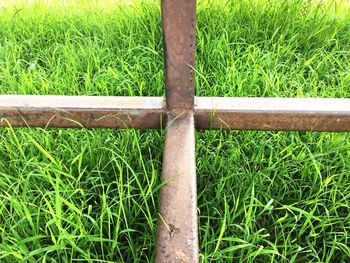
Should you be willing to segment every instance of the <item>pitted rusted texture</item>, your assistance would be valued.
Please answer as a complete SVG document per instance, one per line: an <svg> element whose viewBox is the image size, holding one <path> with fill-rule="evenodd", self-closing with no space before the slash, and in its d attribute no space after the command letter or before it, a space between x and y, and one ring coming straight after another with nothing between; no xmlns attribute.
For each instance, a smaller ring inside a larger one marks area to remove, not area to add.
<svg viewBox="0 0 350 263"><path fill-rule="evenodd" d="M0 127L6 127L10 125L14 127L46 127L69 128L157 128L163 127L166 119L166 110L163 98L159 97L113 97L91 96L44 96L22 95L0 95Z"/></svg>
<svg viewBox="0 0 350 263"><path fill-rule="evenodd" d="M165 74L166 97L167 105L167 110L172 111L178 109L193 109L195 88L194 85L194 69L195 46L196 12L196 0L162 0L162 16L163 30L164 52Z"/></svg>
<svg viewBox="0 0 350 263"><path fill-rule="evenodd" d="M245 130L293 131L324 131L337 132L350 131L350 99L308 98L252 98L196 97L195 116L196 128L201 129Z"/></svg>
<svg viewBox="0 0 350 263"><path fill-rule="evenodd" d="M194 120L192 111L184 112L179 115L169 115L168 119L163 160L162 181L165 185L161 188L160 197L160 215L158 221L158 233L156 257L156 262L160 263L167 262L171 263L176 262L198 262L198 241L197 218L197 206L196 183L195 149Z"/></svg>
<svg viewBox="0 0 350 263"><path fill-rule="evenodd" d="M195 46L196 0L162 0L162 11L165 69L166 106L162 98L127 97L16 96L0 96L0 127L13 126L43 127L132 128L160 128L167 118L167 125L162 176L163 185L160 194L160 207L156 253L156 262L199 262L197 218L196 172L195 165L195 119L197 128L202 129L277 130L350 131L350 101L339 99L290 99L246 98L197 98L194 106L194 68Z"/></svg>

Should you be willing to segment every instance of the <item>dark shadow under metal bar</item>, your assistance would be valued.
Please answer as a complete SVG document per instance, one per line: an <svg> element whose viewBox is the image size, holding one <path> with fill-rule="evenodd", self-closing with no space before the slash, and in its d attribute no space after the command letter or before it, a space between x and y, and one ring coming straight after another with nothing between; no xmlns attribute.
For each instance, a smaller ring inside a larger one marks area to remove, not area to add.
<svg viewBox="0 0 350 263"><path fill-rule="evenodd" d="M14 127L46 127L69 128L79 128L83 127L90 128L161 128L166 119L166 114L164 98L160 97L126 97L82 96L51 96L19 95L0 95L0 127L5 127L9 124Z"/></svg>
<svg viewBox="0 0 350 263"><path fill-rule="evenodd" d="M252 98L196 97L195 102L195 114L196 128L201 129L247 130L295 131L322 131L337 132L350 131L350 99L307 98Z"/></svg>
<svg viewBox="0 0 350 263"><path fill-rule="evenodd" d="M193 113L191 110L177 115L169 115L166 132L165 146L163 155L162 186L160 194L160 213L158 223L156 262L198 262L198 241L197 218L196 172L195 153L195 133Z"/></svg>

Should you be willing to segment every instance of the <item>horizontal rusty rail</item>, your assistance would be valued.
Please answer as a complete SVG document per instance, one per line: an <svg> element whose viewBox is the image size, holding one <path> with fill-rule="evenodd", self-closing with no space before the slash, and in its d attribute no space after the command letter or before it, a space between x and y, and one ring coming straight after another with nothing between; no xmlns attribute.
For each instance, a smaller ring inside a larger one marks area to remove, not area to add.
<svg viewBox="0 0 350 263"><path fill-rule="evenodd" d="M198 256L199 252L198 245L197 214L196 174L195 151L195 133L193 111L184 111L179 115L175 115L169 114L166 131L166 137L163 158L162 181L165 185L161 188L160 195L160 213L158 223L158 232L156 256L156 262L184 262L193 263L198 262Z"/></svg>
<svg viewBox="0 0 350 263"><path fill-rule="evenodd" d="M217 129L240 130L261 130L284 131L324 131L337 132L350 131L350 99L307 98L245 98L241 97L237 98L221 97L196 97L195 104L195 115L196 127L199 129Z"/></svg>
<svg viewBox="0 0 350 263"><path fill-rule="evenodd" d="M90 128L161 128L166 119L165 103L163 97L115 97L93 96L54 96L14 95L0 95L0 126L5 127L9 124L14 127L46 127L69 128L79 128L83 127Z"/></svg>
<svg viewBox="0 0 350 263"><path fill-rule="evenodd" d="M167 118L167 111L163 97L114 97L92 96L44 96L22 95L0 95L0 127L7 127L9 122L13 127L47 127L78 128L82 127L91 128L162 128ZM196 97L194 111L196 128L201 129L261 130L306 131L350 131L350 99L302 98L237 98L215 97Z"/></svg>

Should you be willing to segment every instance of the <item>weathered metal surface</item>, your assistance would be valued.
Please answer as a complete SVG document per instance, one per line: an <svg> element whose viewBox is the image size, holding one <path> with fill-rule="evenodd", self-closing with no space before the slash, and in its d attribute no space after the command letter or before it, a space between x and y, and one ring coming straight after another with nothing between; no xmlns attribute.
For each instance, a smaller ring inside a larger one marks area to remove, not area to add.
<svg viewBox="0 0 350 263"><path fill-rule="evenodd" d="M49 127L72 128L86 127L87 128L160 128L166 117L166 112L164 98L158 97L125 97L81 96L45 96L23 95L0 95L0 127L7 127L9 122L11 126L16 127L20 126L25 127Z"/></svg>
<svg viewBox="0 0 350 263"><path fill-rule="evenodd" d="M167 109L170 111L178 109L193 109L195 87L194 89L194 71L195 41L196 19L196 0L162 0L162 12L163 34L164 47L165 79L166 93Z"/></svg>
<svg viewBox="0 0 350 263"><path fill-rule="evenodd" d="M333 131L337 132L350 131L350 99L297 98L234 98L212 97L196 97L195 104L195 119L197 128L202 129L223 129L242 130L305 131Z"/></svg>
<svg viewBox="0 0 350 263"><path fill-rule="evenodd" d="M167 262L198 262L198 245L197 212L196 177L194 121L192 111L184 112L179 115L172 115L168 116L164 153L163 157L162 186L160 194L160 215L158 221L158 235L156 253L156 262L160 263Z"/></svg>
<svg viewBox="0 0 350 263"><path fill-rule="evenodd" d="M95 128L161 128L166 118L166 111L163 97L114 97L74 96L43 96L21 95L0 95L0 119L6 118L13 127L20 126L27 127L60 127L74 128L78 127ZM350 131L350 99L292 98L230 98L208 97L196 97L195 114L196 126L200 129L225 129L248 130L268 130L323 131ZM8 126L7 121L0 121L0 127Z"/></svg>
<svg viewBox="0 0 350 263"><path fill-rule="evenodd" d="M0 127L13 126L75 128L79 127L94 128L160 128L167 118L167 128L163 161L162 186L160 194L160 207L156 253L156 262L199 262L197 211L194 120L198 129L273 130L318 131L350 131L350 99L344 99L236 98L197 97L194 104L195 93L194 78L196 0L162 0L162 17L164 40L166 106L163 97L108 97L66 96L28 96L6 95L0 96Z"/></svg>

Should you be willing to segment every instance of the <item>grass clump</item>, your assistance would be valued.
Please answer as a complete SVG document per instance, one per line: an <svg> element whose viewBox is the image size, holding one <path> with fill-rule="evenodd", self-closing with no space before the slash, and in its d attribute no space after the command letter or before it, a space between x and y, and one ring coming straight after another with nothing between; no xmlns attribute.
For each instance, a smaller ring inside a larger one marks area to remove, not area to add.
<svg viewBox="0 0 350 263"><path fill-rule="evenodd" d="M0 129L0 262L153 262L154 253L164 131L23 129ZM207 131L197 134L198 207L201 262L347 262L350 257L349 237L350 225L349 134L326 133ZM163 55L159 1L122 3L117 5L76 1L68 7L59 3L8 5L0 10L0 87L3 94L26 94L164 96L163 77ZM196 77L197 96L350 97L350 17L344 1L339 12L339 2L292 1L198 1Z"/></svg>

